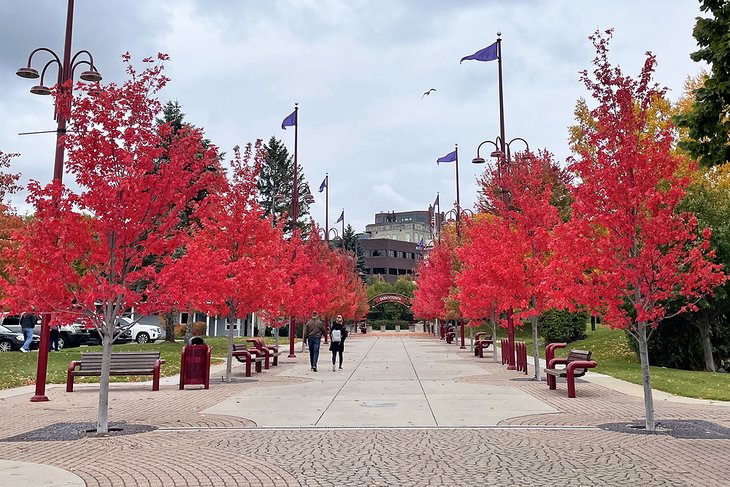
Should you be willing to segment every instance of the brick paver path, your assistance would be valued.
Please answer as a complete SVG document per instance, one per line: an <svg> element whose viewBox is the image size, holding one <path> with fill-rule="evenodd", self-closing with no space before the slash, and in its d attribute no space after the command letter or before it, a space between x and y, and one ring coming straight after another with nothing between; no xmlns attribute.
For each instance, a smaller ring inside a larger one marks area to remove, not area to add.
<svg viewBox="0 0 730 487"><path fill-rule="evenodd" d="M310 380L292 373L308 359L302 354L295 364L284 359L279 367L246 381L239 366L235 368L238 381L232 384L212 383L210 391L178 390L176 385L164 385L158 393L136 384L115 387L110 396L110 419L159 427L155 432L103 438L89 437L73 441L0 442L0 458L53 465L77 474L90 486L237 486L428 486L539 485L726 486L730 477L730 439L692 440L660 435L642 435L610 432L594 427L600 423L635 420L643 416L643 401L590 383L578 383L578 399L567 399L564 383L556 393L486 359L481 360L435 339L405 334L402 340L428 340L429 345L457 354L456 359L478 364L485 373L454 379L461 383L486 383L516 387L524 392L526 401L537 399L555 408L557 412L511 418L491 427L471 428L445 427L402 428L258 427L245 417L201 415L202 411L250 389L277 383L287 384ZM28 394L0 400L1 417L0 440L55 423L96 421L97 389L80 388L70 395L61 388L52 388L47 403L30 403ZM658 419L702 419L730 428L730 407L663 402L656 405ZM375 336L356 337L364 345L381 338ZM296 397L291 400L292 415L297 413Z"/></svg>

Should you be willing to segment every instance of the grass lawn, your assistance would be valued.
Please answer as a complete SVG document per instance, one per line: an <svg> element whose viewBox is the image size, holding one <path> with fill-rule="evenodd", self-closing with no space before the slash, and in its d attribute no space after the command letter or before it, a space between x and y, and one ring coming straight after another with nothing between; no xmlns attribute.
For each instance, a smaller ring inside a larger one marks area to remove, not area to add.
<svg viewBox="0 0 730 487"><path fill-rule="evenodd" d="M30 353L12 352L0 353L0 389L5 389L34 384L37 369L38 351ZM184 342L178 341L174 343L166 342L160 342L142 345L134 343L121 344L112 346L114 351L161 351L161 357L167 362L161 368L161 376L172 376L179 373L181 352ZM58 352L50 352L48 356L47 383L65 384L68 365L73 360L79 360L82 352L90 352L101 351L102 346L84 346L64 349ZM217 337L211 338L205 337L206 344L212 346L212 364L225 362L227 341L226 337ZM127 382L151 380L152 376L114 376L109 379L113 382ZM94 382L99 382L99 377L76 377L75 383ZM284 348L284 339L280 338L280 347ZM273 338L266 338L266 342L273 344ZM239 343L243 340L237 337L234 343ZM234 360L234 367L239 363Z"/></svg>
<svg viewBox="0 0 730 487"><path fill-rule="evenodd" d="M556 356L567 356L569 349L579 349L590 350L598 365L594 371L636 384L642 384L639 360L629 347L624 332L620 330L611 330L607 327L598 324L594 333L587 325L587 339L570 343L566 348L557 350ZM703 399L730 401L730 374L682 370L650 366L652 388L680 396ZM532 345L531 327L527 324L515 330L515 339L527 342L528 361L531 365ZM507 330L498 328L498 338L507 338ZM541 357L544 358L544 347L541 343L540 351Z"/></svg>

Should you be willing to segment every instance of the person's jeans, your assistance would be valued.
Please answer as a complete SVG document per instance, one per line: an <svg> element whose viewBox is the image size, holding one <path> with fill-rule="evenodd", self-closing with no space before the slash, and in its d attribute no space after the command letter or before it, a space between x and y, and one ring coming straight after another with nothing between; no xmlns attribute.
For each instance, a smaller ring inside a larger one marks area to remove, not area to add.
<svg viewBox="0 0 730 487"><path fill-rule="evenodd" d="M319 355L320 343L320 337L309 337L307 341L308 341L308 345L310 356L310 364L312 368L316 368Z"/></svg>
<svg viewBox="0 0 730 487"><path fill-rule="evenodd" d="M30 350L30 346L32 342L33 336L33 328L22 328L22 332L24 336L25 340L21 348L25 350Z"/></svg>

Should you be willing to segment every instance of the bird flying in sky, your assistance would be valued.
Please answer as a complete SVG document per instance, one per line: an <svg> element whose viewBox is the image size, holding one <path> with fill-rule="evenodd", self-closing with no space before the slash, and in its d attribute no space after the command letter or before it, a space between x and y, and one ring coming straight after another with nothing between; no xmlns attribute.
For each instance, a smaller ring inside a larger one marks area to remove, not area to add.
<svg viewBox="0 0 730 487"><path fill-rule="evenodd" d="M431 94L431 93L436 91L436 89L434 88L432 88L427 91L423 93L422 98L422 99L426 96Z"/></svg>

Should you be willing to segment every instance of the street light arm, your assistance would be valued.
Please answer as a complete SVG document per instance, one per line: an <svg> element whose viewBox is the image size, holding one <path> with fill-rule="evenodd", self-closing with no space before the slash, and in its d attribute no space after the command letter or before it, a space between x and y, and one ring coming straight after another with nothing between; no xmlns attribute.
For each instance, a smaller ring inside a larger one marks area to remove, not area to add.
<svg viewBox="0 0 730 487"><path fill-rule="evenodd" d="M93 59L93 55L87 50L80 50L72 57L71 62L72 66L76 61L76 60L79 55L86 54L88 57L88 64L89 64L91 68L95 70L94 60Z"/></svg>
<svg viewBox="0 0 730 487"><path fill-rule="evenodd" d="M28 60L27 67L31 68L32 58L35 54L36 53L41 51L46 52L47 52L58 62L59 66L61 65L61 61L57 54L52 50L48 48L42 47L41 48L37 48L30 53Z"/></svg>
<svg viewBox="0 0 730 487"><path fill-rule="evenodd" d="M55 63L58 64L58 78L57 82L60 88L61 81L61 77L62 73L60 61L56 58L51 60L46 63L41 72L40 81L40 85L44 87L44 82L43 84L45 74L49 66Z"/></svg>

